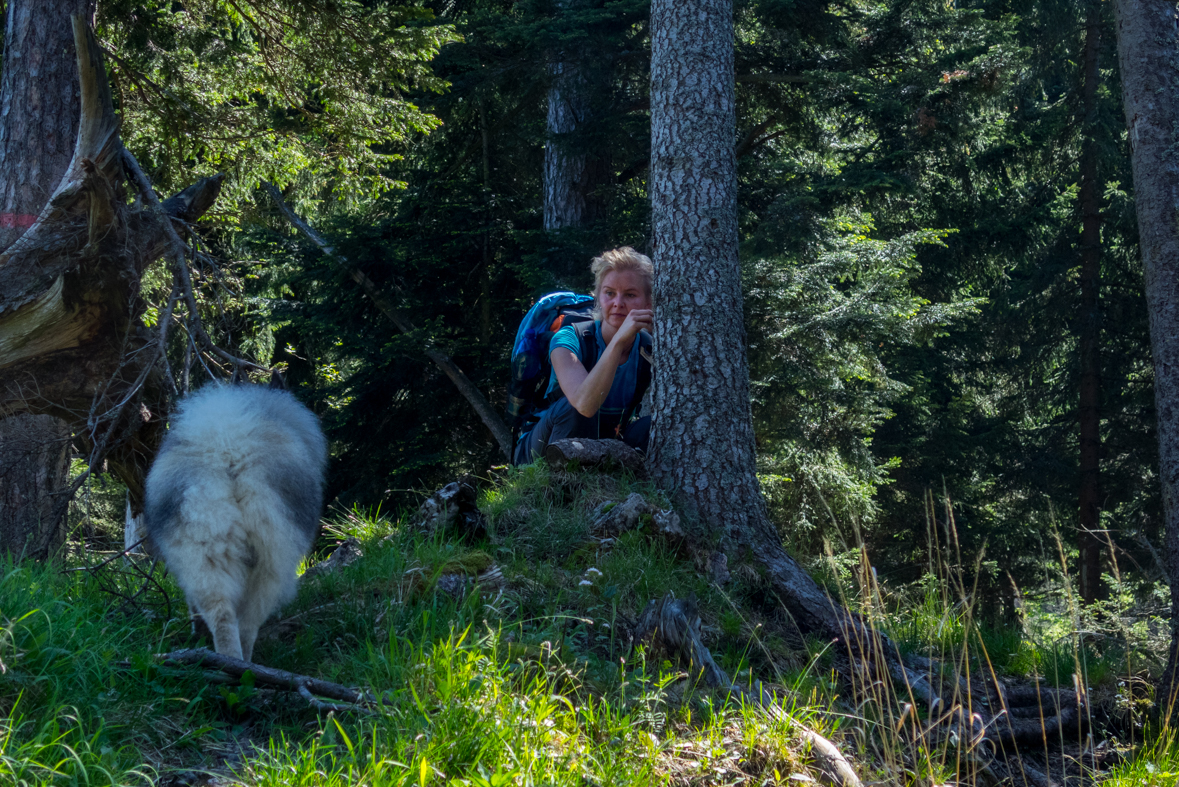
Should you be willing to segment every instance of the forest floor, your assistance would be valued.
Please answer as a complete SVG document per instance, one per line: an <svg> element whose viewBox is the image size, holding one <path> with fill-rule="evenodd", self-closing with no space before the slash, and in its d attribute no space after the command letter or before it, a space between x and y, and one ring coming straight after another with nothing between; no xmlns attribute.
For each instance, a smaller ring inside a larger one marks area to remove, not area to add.
<svg viewBox="0 0 1179 787"><path fill-rule="evenodd" d="M329 510L313 564L344 542L360 547L351 564L304 576L297 598L262 629L254 662L370 692L380 702L337 707L243 677L161 661L156 655L210 644L192 633L181 594L161 568L96 553L103 529L92 522L86 551L76 544L63 566L3 565L0 581L0 783L20 785L445 785L782 785L839 781L815 747L815 735L835 743L864 785L1000 784L986 742L968 741L910 702L902 687L858 689L841 676L837 646L797 635L775 599L765 597L756 571L738 566L724 587L711 582L681 538L659 532L649 517L628 531L605 536L593 522L635 493L663 512L671 507L655 486L621 475L533 466L484 479L475 511L451 528L423 528L417 516ZM1179 777L1179 754L1168 733L1144 734L1147 677L1160 643L1156 620L1106 611L1104 632L1083 631L1063 594L1040 606L1026 603L1023 624L994 630L973 623L970 604L953 600L951 581L930 581L905 595L872 590L853 604L907 653L958 673L988 671L1041 688L1084 689L1083 723L1018 753L1045 784L1174 785ZM685 664L632 638L647 603L670 595L697 599L703 643L737 685L763 684L775 701L756 707L701 685Z"/></svg>

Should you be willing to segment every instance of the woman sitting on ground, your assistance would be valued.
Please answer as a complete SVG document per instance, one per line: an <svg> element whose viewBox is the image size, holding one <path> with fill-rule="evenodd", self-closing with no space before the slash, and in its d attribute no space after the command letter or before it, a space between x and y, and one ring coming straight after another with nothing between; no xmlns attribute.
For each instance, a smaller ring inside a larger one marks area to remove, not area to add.
<svg viewBox="0 0 1179 787"><path fill-rule="evenodd" d="M640 332L653 329L652 299L653 266L649 258L627 246L604 253L592 261L591 269L595 277L595 320L561 328L550 342L551 369L549 397L561 396L541 416L534 428L522 437L516 448L515 463L528 463L541 455L548 444L564 438L618 438L642 452L647 448L651 416L634 419L650 376L650 363L641 357L640 346L650 338L640 338Z"/></svg>

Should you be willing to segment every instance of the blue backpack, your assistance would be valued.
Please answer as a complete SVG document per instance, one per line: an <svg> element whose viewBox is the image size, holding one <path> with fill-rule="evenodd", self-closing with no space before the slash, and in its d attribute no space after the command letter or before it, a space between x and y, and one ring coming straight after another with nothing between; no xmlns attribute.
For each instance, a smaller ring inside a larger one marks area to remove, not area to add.
<svg viewBox="0 0 1179 787"><path fill-rule="evenodd" d="M546 395L551 369L549 356L550 342L555 332L564 326L593 321L594 296L576 294L572 292L555 292L543 297L529 309L519 326L511 354L511 377L508 388L507 414L514 437L534 422L537 413L547 408L549 403Z"/></svg>

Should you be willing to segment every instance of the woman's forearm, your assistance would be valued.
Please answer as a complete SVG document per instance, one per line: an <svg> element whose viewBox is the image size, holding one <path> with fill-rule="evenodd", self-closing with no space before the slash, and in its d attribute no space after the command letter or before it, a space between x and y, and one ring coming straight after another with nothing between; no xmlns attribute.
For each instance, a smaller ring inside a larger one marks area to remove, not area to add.
<svg viewBox="0 0 1179 787"><path fill-rule="evenodd" d="M570 403L583 417L590 417L596 414L610 391L619 363L617 348L608 347L580 384L571 392L562 389Z"/></svg>

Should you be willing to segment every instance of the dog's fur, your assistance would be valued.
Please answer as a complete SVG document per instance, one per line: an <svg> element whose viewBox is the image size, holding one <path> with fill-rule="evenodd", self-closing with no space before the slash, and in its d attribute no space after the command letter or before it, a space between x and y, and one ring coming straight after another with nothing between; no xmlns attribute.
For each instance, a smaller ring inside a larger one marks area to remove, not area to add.
<svg viewBox="0 0 1179 787"><path fill-rule="evenodd" d="M295 595L298 563L310 548L318 529L327 446L316 416L286 391L261 386L211 384L182 401L146 481L145 533L211 631L217 653L250 660L259 627L272 612Z"/></svg>

